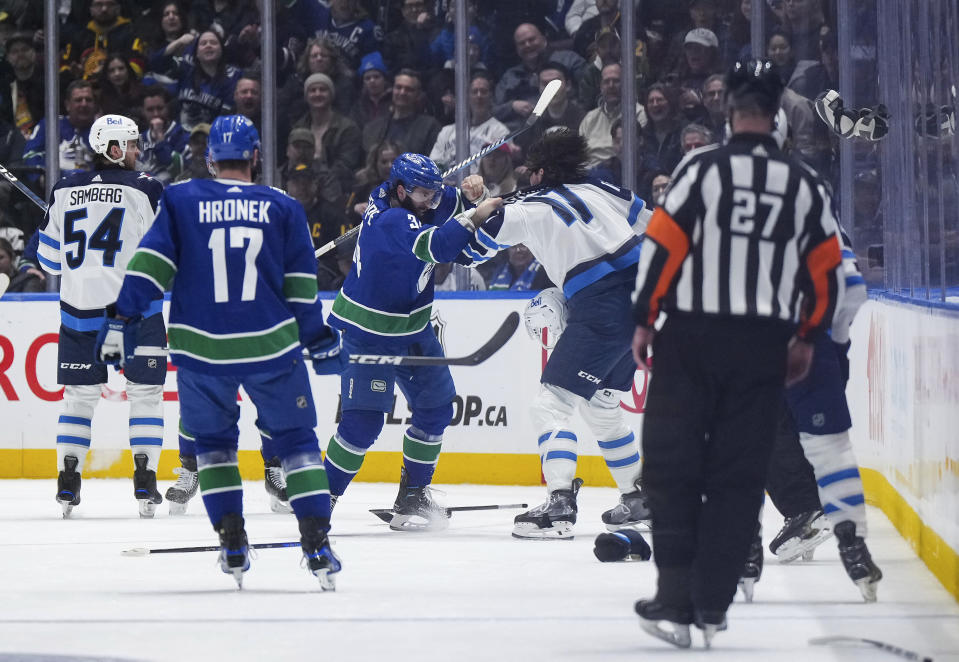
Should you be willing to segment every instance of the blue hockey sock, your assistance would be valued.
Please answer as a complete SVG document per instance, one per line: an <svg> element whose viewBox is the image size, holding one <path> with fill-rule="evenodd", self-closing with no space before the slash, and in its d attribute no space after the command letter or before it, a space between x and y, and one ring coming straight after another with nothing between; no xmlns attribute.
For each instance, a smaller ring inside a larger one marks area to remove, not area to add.
<svg viewBox="0 0 959 662"><path fill-rule="evenodd" d="M242 513L242 483L238 466L236 450L214 450L197 455L198 473L201 495L211 523L215 526L228 513Z"/></svg>
<svg viewBox="0 0 959 662"><path fill-rule="evenodd" d="M330 439L326 453L324 464L328 479L330 492L336 495L342 495L360 468L364 459L367 448L358 447L351 444L342 438L339 433L335 433Z"/></svg>
<svg viewBox="0 0 959 662"><path fill-rule="evenodd" d="M442 435L428 434L411 425L404 434L403 445L404 464L408 478L408 486L425 486L431 483L442 445Z"/></svg>
<svg viewBox="0 0 959 662"><path fill-rule="evenodd" d="M330 488L326 471L318 451L308 451L293 454L281 459L287 483L287 493L290 504L298 520L310 517L330 518Z"/></svg>

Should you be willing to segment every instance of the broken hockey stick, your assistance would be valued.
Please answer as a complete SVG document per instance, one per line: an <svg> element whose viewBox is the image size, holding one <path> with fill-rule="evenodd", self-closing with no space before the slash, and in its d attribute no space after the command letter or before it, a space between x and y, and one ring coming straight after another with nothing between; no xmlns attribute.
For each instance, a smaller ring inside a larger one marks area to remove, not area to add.
<svg viewBox="0 0 959 662"><path fill-rule="evenodd" d="M218 545L207 545L205 546L195 546L168 548L134 548L121 551L122 556L135 557L140 557L153 554L174 553L188 553L210 551L218 551L221 547ZM278 542L260 543L248 544L249 547L255 549L277 548L300 547L300 541L292 541L290 542Z"/></svg>
<svg viewBox="0 0 959 662"><path fill-rule="evenodd" d="M474 352L466 356L457 358L429 356L350 354L350 363L381 365L414 366L475 366L486 360L500 349L511 338L519 324L519 314L514 311L509 314L496 332L484 345ZM137 346L134 351L135 356L158 357L164 357L169 355L169 349L153 346ZM305 353L303 358L310 358Z"/></svg>
<svg viewBox="0 0 959 662"><path fill-rule="evenodd" d="M809 639L809 644L814 645L843 644L866 644L899 656L905 659L917 662L933 662L933 658L925 656L913 651L880 641L864 638L844 636L827 636Z"/></svg>
<svg viewBox="0 0 959 662"><path fill-rule="evenodd" d="M491 143L466 159L452 166L441 174L444 179L467 167L488 154L532 128L545 111L559 90L562 84L560 80L552 80L544 89L524 125L519 129L497 141ZM322 246L315 251L315 257L319 257L350 240L360 231L362 223Z"/></svg>
<svg viewBox="0 0 959 662"><path fill-rule="evenodd" d="M4 178L25 195L44 212L48 210L48 205L32 191L19 179L15 175L2 165L0 165L0 173Z"/></svg>
<svg viewBox="0 0 959 662"><path fill-rule="evenodd" d="M6 274L0 274L0 298L5 293L10 284L10 277Z"/></svg>
<svg viewBox="0 0 959 662"><path fill-rule="evenodd" d="M449 507L445 508L448 519L454 512L477 511L507 509L520 509L527 508L529 504L521 503L515 504L501 504L493 505L471 506ZM389 523L391 522L394 514L393 509L369 509L370 512L383 521Z"/></svg>
<svg viewBox="0 0 959 662"><path fill-rule="evenodd" d="M350 354L350 363L381 365L414 366L474 366L480 364L495 353L511 338L519 324L519 314L514 310L506 318L494 335L481 347L473 353L463 357L453 358L438 356L412 356L404 355L398 356L384 355Z"/></svg>

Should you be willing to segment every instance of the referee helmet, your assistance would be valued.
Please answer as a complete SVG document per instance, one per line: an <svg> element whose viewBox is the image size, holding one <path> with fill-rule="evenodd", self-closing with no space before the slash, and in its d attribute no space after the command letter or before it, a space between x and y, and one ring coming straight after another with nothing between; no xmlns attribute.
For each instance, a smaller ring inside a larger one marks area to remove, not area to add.
<svg viewBox="0 0 959 662"><path fill-rule="evenodd" d="M775 64L768 60L751 59L744 61L737 61L728 72L725 79L726 105L728 110L758 111L770 117L775 116L780 106L780 100L784 87L780 73Z"/></svg>

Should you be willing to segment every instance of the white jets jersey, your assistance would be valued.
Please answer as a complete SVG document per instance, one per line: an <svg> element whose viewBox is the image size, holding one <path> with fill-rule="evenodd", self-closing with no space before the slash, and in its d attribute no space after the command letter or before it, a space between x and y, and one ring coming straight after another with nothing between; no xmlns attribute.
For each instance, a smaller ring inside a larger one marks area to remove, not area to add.
<svg viewBox="0 0 959 662"><path fill-rule="evenodd" d="M628 190L594 179L589 179L579 183L535 188L523 193L519 201L505 205L477 230L476 237L463 252L475 263L485 261L498 251L515 244L524 243L545 269L551 281L561 286L567 298L589 285L612 273L632 267L638 262L639 244L651 214L641 199Z"/></svg>
<svg viewBox="0 0 959 662"><path fill-rule="evenodd" d="M99 327L104 308L116 301L126 270L126 266L153 220L162 188L162 184L142 173L118 168L76 173L60 181L53 190L49 208L40 231L38 259L45 270L61 277L60 295L63 323L77 330L89 331Z"/></svg>

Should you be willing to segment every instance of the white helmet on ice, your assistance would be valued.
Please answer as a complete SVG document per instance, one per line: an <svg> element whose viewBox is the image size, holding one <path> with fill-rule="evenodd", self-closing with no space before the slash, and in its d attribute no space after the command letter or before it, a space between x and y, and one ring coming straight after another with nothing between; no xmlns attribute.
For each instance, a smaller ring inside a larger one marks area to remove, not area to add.
<svg viewBox="0 0 959 662"><path fill-rule="evenodd" d="M567 314L567 304L561 288L551 287L543 290L535 297L529 301L524 311L524 320L527 331L531 338L550 349L554 347L566 326ZM547 340L543 342L542 331L547 328Z"/></svg>
<svg viewBox="0 0 959 662"><path fill-rule="evenodd" d="M136 123L131 119L122 115L108 114L97 119L93 124L90 130L89 141L93 151L115 164L123 164L129 141L138 141L140 133ZM116 141L124 156L118 159L111 158L108 151L109 145L112 141Z"/></svg>

